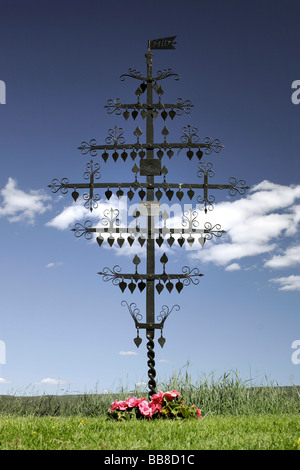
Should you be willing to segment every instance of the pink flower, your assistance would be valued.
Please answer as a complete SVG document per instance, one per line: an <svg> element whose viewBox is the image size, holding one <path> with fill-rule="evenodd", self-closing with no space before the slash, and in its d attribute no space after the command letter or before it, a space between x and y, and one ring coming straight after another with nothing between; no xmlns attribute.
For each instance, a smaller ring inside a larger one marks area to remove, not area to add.
<svg viewBox="0 0 300 470"><path fill-rule="evenodd" d="M155 404L159 404L162 405L163 403L164 393L161 391L160 391L156 394L152 395L151 402Z"/></svg>
<svg viewBox="0 0 300 470"><path fill-rule="evenodd" d="M138 406L139 402L141 401L135 397L129 397L129 399L128 397L126 401L128 406L129 408L130 406L130 408Z"/></svg>
<svg viewBox="0 0 300 470"><path fill-rule="evenodd" d="M112 404L110 410L108 411L114 411L114 410L118 409L118 402L116 399Z"/></svg>
<svg viewBox="0 0 300 470"><path fill-rule="evenodd" d="M128 405L126 401L119 401L118 403L117 401L118 409L122 411L123 411L127 409Z"/></svg>
<svg viewBox="0 0 300 470"><path fill-rule="evenodd" d="M149 418L152 416L153 412L151 408L149 406L148 402L145 400L144 400L140 402L138 406L141 413L143 415Z"/></svg>
<svg viewBox="0 0 300 470"><path fill-rule="evenodd" d="M119 401L115 400L111 406L110 411L118 410L118 409L123 411L127 409L127 405L126 401Z"/></svg>
<svg viewBox="0 0 300 470"><path fill-rule="evenodd" d="M169 401L171 401L178 396L180 396L180 393L175 390L171 391L169 391L164 394L164 397Z"/></svg>
<svg viewBox="0 0 300 470"><path fill-rule="evenodd" d="M201 410L199 409L197 409L195 405L192 405L193 408L196 408L196 410L197 414L199 419L201 419Z"/></svg>
<svg viewBox="0 0 300 470"><path fill-rule="evenodd" d="M160 414L162 410L162 408L161 404L157 403L150 402L149 405L149 409L150 407L152 411L152 415L156 413L158 411Z"/></svg>

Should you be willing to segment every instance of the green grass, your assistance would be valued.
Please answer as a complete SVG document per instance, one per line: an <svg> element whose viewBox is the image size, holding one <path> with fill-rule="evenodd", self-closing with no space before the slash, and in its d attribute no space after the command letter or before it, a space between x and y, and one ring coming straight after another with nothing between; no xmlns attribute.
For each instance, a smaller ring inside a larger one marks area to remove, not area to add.
<svg viewBox="0 0 300 470"><path fill-rule="evenodd" d="M98 418L93 417L83 418L78 416L68 417L0 417L0 450L7 450L137 450L192 450L213 449L226 450L231 449L268 450L291 450L300 449L297 441L300 436L299 416L293 415L263 415L259 416L209 416L203 420L171 421L141 421L137 420L126 422L107 421L104 417Z"/></svg>
<svg viewBox="0 0 300 470"><path fill-rule="evenodd" d="M260 386L252 386L251 381L242 381L236 373L224 374L219 377L212 375L203 378L194 384L188 374L178 373L166 382L158 385L159 390L167 390L178 389L187 405L194 405L202 410L203 419L199 420L166 421L160 420L134 420L127 422L106 421L106 413L114 399L125 399L129 396L147 396L147 391L136 390L128 391L122 389L116 394L103 394L23 396L0 396L0 449L41 450L95 449L112 450L173 450L230 449L300 449L300 388L295 386L283 387L268 383Z"/></svg>

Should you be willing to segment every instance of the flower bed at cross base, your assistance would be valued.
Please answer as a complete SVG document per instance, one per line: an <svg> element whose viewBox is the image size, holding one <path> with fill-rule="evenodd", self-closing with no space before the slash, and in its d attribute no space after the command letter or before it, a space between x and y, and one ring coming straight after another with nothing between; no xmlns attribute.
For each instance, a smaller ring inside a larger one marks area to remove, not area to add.
<svg viewBox="0 0 300 470"><path fill-rule="evenodd" d="M108 411L108 417L112 419L121 420L129 420L133 418L143 418L154 419L159 418L166 419L201 418L201 410L197 409L195 405L189 406L185 405L179 398L181 394L175 390L164 392L160 391L156 394L153 394L149 403L145 398L128 397L125 401L119 401L115 400Z"/></svg>

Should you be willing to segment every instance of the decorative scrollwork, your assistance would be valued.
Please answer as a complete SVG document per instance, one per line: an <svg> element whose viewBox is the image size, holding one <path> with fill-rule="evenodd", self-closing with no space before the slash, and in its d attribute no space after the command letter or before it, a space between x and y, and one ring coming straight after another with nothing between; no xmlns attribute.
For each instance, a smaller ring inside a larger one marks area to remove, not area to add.
<svg viewBox="0 0 300 470"><path fill-rule="evenodd" d="M173 310L174 309L177 311L181 310L180 309L179 305L175 304L171 309L171 311L167 305L163 305L161 311L158 315L157 318L158 321L162 323L162 327L166 319L170 314Z"/></svg>
<svg viewBox="0 0 300 470"><path fill-rule="evenodd" d="M246 185L246 184L245 180L237 180L236 178L232 177L229 180L229 182L232 186L229 191L230 196L235 196L237 193L241 195L245 194L245 193L248 188Z"/></svg>
<svg viewBox="0 0 300 470"><path fill-rule="evenodd" d="M120 80L123 81L124 81L126 76L127 77L138 79L140 80L144 80L146 79L141 76L141 72L140 72L133 68L129 68L127 74L123 74L120 76Z"/></svg>
<svg viewBox="0 0 300 470"><path fill-rule="evenodd" d="M121 145L125 143L125 139L123 136L124 131L123 128L119 128L118 126L115 126L114 129L109 129L108 132L109 135L108 136L105 140L105 141L107 144L111 144L116 146L121 144Z"/></svg>
<svg viewBox="0 0 300 470"><path fill-rule="evenodd" d="M119 214L119 210L117 209L112 208L104 210L103 214L104 216L101 220L101 224L104 226L108 226L113 227L114 225L119 226L120 224L120 219L118 218Z"/></svg>
<svg viewBox="0 0 300 470"><path fill-rule="evenodd" d="M110 99L107 101L107 105L104 107L108 109L107 110L108 114L116 113L116 115L120 115L122 111L121 107L122 105L120 98L115 98L117 99Z"/></svg>
<svg viewBox="0 0 300 470"><path fill-rule="evenodd" d="M171 68L168 69L160 70L157 72L157 77L153 80L158 80L167 78L173 76L176 81L177 81L180 79L180 75L176 73L173 72Z"/></svg>
<svg viewBox="0 0 300 470"><path fill-rule="evenodd" d="M183 227L187 227L190 229L195 228L199 226L199 222L197 219L198 215L198 211L196 210L189 209L188 211L184 211L183 214L182 225Z"/></svg>
<svg viewBox="0 0 300 470"><path fill-rule="evenodd" d="M197 175L200 179L201 178L205 176L212 177L215 175L214 171L212 170L213 164L210 162L206 162L204 161L199 163L199 172L198 170Z"/></svg>
<svg viewBox="0 0 300 470"><path fill-rule="evenodd" d="M98 163L94 163L92 159L90 162L86 164L86 170L84 174L83 173L83 178L87 180L92 176L96 179L99 179L101 176L99 172L100 168L100 164Z"/></svg>
<svg viewBox="0 0 300 470"><path fill-rule="evenodd" d="M121 283L121 277L120 275L121 271L121 267L118 265L116 265L111 269L107 267L103 268L103 272L98 274L101 274L104 282L112 281L113 285L119 285L120 281Z"/></svg>
<svg viewBox="0 0 300 470"><path fill-rule="evenodd" d="M123 300L121 303L122 307L126 305L130 314L135 322L136 323L141 321L143 317L141 313L140 314L140 310L137 306L136 303L132 302L129 306L127 302L128 301Z"/></svg>
<svg viewBox="0 0 300 470"><path fill-rule="evenodd" d="M59 180L56 178L52 180L52 183L47 187L51 188L52 193L56 193L60 190L62 194L66 194L68 192L68 188L65 187L65 185L69 183L69 182L68 178L64 178L60 180Z"/></svg>
<svg viewBox="0 0 300 470"><path fill-rule="evenodd" d="M199 202L199 209L202 210L204 209L204 211L206 214L208 210L211 211L212 211L214 207L215 198L213 195L209 195L205 197L198 196L197 199L198 204Z"/></svg>
<svg viewBox="0 0 300 470"><path fill-rule="evenodd" d="M215 224L213 227L212 224L210 222L206 222L204 225L205 233L205 235L204 235L207 240L211 240L213 236L220 237L221 237L224 232L224 230L221 230L221 225L219 224Z"/></svg>
<svg viewBox="0 0 300 470"><path fill-rule="evenodd" d="M191 270L188 266L184 266L182 269L183 274L187 277L183 278L183 283L185 286L190 285L191 281L193 285L198 285L200 281L199 278L201 275L198 268L194 268Z"/></svg>
<svg viewBox="0 0 300 470"><path fill-rule="evenodd" d="M205 153L206 155L210 155L213 150L215 153L219 153L223 147L225 146L221 145L220 139L216 139L212 140L209 136L204 139L204 143L208 146L205 149Z"/></svg>
<svg viewBox="0 0 300 470"><path fill-rule="evenodd" d="M81 146L77 148L81 151L81 153L84 155L88 154L88 153L93 157L97 156L97 149L93 149L93 147L97 145L97 141L95 139L91 139L89 143L84 141L82 143L81 141Z"/></svg>
<svg viewBox="0 0 300 470"><path fill-rule="evenodd" d="M90 194L86 193L84 193L83 196L82 196L85 202L84 204L85 208L89 209L92 213L92 210L97 208L98 206L98 202L100 201L101 197L99 194L93 195L91 196Z"/></svg>
<svg viewBox="0 0 300 470"><path fill-rule="evenodd" d="M180 116L184 113L188 114L191 112L191 108L193 105L190 100L184 100L180 98L178 98L176 104L175 109L176 107L176 114Z"/></svg>
<svg viewBox="0 0 300 470"><path fill-rule="evenodd" d="M90 230L92 226L92 222L91 220L87 220L83 225L79 223L76 223L73 229L71 229L74 233L77 238L78 238L84 235L85 239L89 240L92 238L92 234L91 230Z"/></svg>
<svg viewBox="0 0 300 470"><path fill-rule="evenodd" d="M182 130L183 134L181 137L181 142L187 144L196 143L199 141L198 130L196 127L191 127L189 124L188 126L183 128Z"/></svg>

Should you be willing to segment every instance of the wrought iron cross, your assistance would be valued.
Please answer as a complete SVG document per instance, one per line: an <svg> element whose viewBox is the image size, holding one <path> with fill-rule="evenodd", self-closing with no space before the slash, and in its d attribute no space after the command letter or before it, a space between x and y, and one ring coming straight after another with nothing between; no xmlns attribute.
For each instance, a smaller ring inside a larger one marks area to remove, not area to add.
<svg viewBox="0 0 300 470"><path fill-rule="evenodd" d="M82 142L79 148L82 154L90 156L91 160L86 165L83 183L70 183L67 178L53 180L49 186L54 193L60 191L64 194L71 188L73 200L77 201L80 190L88 190L83 196L84 204L91 212L97 207L101 197L95 190L105 190L104 195L108 202L114 191L118 198L127 197L131 201L136 194L140 200L140 209L133 212L134 225L130 227L121 225L119 210L112 207L104 211L100 226L94 227L89 219L84 224L76 223L73 230L76 236L91 239L94 233L99 246L106 241L111 247L115 243L121 248L126 241L131 246L137 240L141 246L145 246L146 256L146 272L141 273L138 267L141 261L136 254L133 259L134 268L131 273L123 273L119 264L111 268L106 267L99 273L105 281L110 281L124 292L126 288L132 293L137 289L141 292L146 291L146 321L142 321L143 317L136 303L121 302L122 306L127 306L137 328L137 337L133 340L138 348L141 343L140 330L145 328L147 341L149 398L156 392L156 378L154 344L155 330L160 330L161 335L157 340L162 348L166 340L162 334L166 318L175 310L180 310L177 304L171 308L163 305L155 319L155 293L160 294L164 288L171 293L174 287L180 293L184 286L192 284L197 285L202 275L197 268L183 267L181 273L169 273L166 267L168 259L165 253L159 258L163 268L157 275L155 267L155 246L160 246L165 242L171 247L175 241L181 248L185 242L190 246L198 242L202 248L205 241L214 237L220 237L224 232L219 224L213 226L207 221L199 228L198 211L190 209L182 213L182 227L169 228L167 223L170 215L167 211L161 212L160 207L160 200L166 197L170 202L175 195L180 202L186 194L190 201L197 195L198 208L204 209L205 214L212 209L215 198L209 191L227 189L230 195L244 194L247 188L244 180L230 179L228 184L210 184L208 179L214 176L211 162L202 161L203 155L218 154L223 147L218 139L204 138L203 142L199 142L198 129L189 125L183 128L180 141L176 143L167 142L169 131L165 125L162 131L162 140L158 143L154 142L154 121L159 115L164 121L168 118L172 119L185 113L189 114L193 105L189 100L178 98L175 104L162 103L163 90L159 82L170 77L179 80L180 76L169 69L159 71L155 77L152 72L152 54L149 46L146 56L147 73L144 75L132 68L120 77L123 82L127 76L138 81L139 85L136 91L137 102L133 104L122 104L120 99L110 99L105 107L109 114L123 115L126 121L130 116L135 120L139 114L146 122L146 134L145 143L140 142L143 132L138 125L134 131L135 143L126 144L123 129L116 126L109 130L104 144L100 145L93 139L88 142ZM178 154L184 150L189 160L196 156L199 162L197 176L204 182L180 183L167 181L168 169L162 162L163 157L173 158L175 148ZM126 161L129 156L134 161L138 156L138 162L131 168L135 178L130 182L100 182L100 164L92 160L100 154L105 163L111 157L115 162L119 159ZM161 222L160 226L154 223L159 215ZM146 91L146 100L142 103L141 98ZM158 96L154 103L153 93ZM147 223L141 224L141 218Z"/></svg>

